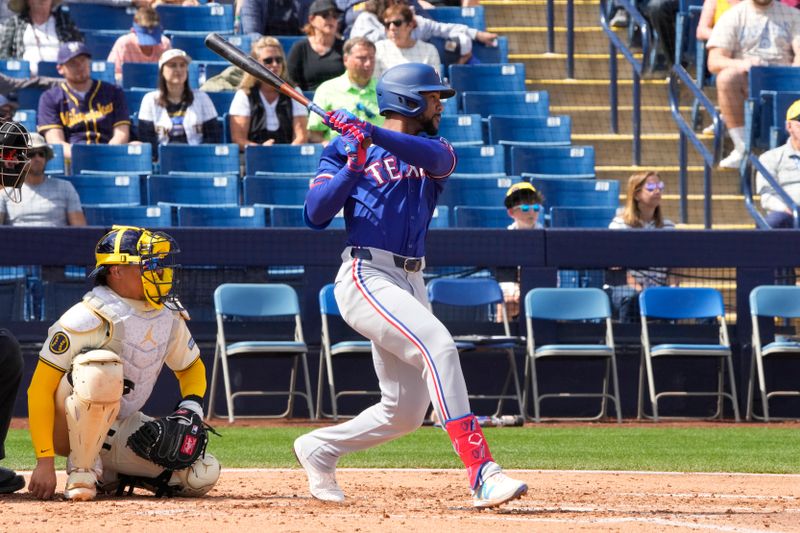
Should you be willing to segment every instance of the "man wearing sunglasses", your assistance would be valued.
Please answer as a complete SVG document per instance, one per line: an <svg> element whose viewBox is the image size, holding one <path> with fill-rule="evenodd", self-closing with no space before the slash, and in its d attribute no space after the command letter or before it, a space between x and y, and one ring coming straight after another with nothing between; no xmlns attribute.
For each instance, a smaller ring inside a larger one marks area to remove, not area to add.
<svg viewBox="0 0 800 533"><path fill-rule="evenodd" d="M54 156L53 150L46 142L42 135L30 132L31 146L28 152L30 167L21 189L21 201L13 202L7 194L0 195L0 223L15 226L86 226L86 221L78 194L73 185L68 181L46 175L45 170L46 165Z"/></svg>

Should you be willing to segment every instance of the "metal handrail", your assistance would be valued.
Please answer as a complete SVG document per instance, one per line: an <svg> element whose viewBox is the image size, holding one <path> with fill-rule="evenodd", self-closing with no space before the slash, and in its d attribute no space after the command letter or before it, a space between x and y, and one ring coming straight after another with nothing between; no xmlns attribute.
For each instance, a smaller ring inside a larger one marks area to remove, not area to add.
<svg viewBox="0 0 800 533"><path fill-rule="evenodd" d="M759 172L762 175L785 204L791 208L793 219L793 228L797 229L800 228L800 208L766 168L765 168L756 155L749 153L746 159L745 165L741 174L741 185L743 193L745 197L745 204L748 211L755 221L758 227L762 229L769 229L770 227L761 213L755 206L753 202L752 179L753 171Z"/></svg>
<svg viewBox="0 0 800 533"><path fill-rule="evenodd" d="M724 127L720 114L716 109L714 105L696 84L693 78L679 63L673 66L669 79L669 102L671 114L679 129L679 165L680 171L679 184L680 206L680 217L681 223L688 223L688 211L687 138L701 156L704 163L704 225L706 229L711 229L712 223L712 186L711 175L713 166L720 160ZM704 108L711 118L714 132L713 154L698 137L691 124L686 121L680 112L680 94L679 81L688 88L695 100Z"/></svg>
<svg viewBox="0 0 800 533"><path fill-rule="evenodd" d="M566 7L566 75L567 79L574 79L575 64L574 57L574 0L567 0ZM547 53L555 53L555 23L554 4L555 0L547 0L546 7L547 35Z"/></svg>
<svg viewBox="0 0 800 533"><path fill-rule="evenodd" d="M609 40L609 78L610 120L612 133L619 133L618 116L617 53L621 53L632 67L633 74L632 87L632 98L633 164L639 166L641 161L641 76L646 73L652 62L651 49L656 49L651 42L654 35L651 31L649 23L630 0L614 0L615 6L620 7L628 13L631 28L638 26L641 35L642 61L638 60L630 49L616 34L609 25L608 18L609 11L607 6L610 0L600 0L600 23L602 28Z"/></svg>

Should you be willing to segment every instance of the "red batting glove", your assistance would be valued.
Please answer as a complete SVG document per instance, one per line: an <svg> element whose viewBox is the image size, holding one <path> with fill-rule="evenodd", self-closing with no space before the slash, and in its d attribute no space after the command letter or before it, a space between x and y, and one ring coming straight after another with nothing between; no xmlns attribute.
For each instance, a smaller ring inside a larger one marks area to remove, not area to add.
<svg viewBox="0 0 800 533"><path fill-rule="evenodd" d="M348 158L348 169L358 172L363 172L366 161L367 150L364 146L364 141L366 138L365 133L356 127L349 126L341 135L344 148Z"/></svg>

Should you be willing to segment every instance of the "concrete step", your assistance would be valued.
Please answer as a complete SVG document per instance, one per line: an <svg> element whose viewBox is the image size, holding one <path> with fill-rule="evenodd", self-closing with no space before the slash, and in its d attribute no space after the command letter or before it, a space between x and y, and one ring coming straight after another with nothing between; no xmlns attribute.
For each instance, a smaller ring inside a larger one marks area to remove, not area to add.
<svg viewBox="0 0 800 533"><path fill-rule="evenodd" d="M628 178L632 175L640 172L653 171L657 172L665 184L665 194L679 194L679 170L677 165L667 166L660 166L638 167L629 165L613 166L598 166L596 168L597 179L615 179L620 181L620 190L624 196L626 190ZM711 178L713 195L741 195L740 179L737 170L731 169L712 168ZM702 195L704 191L703 181L704 177L702 166L689 166L687 170L688 194Z"/></svg>
<svg viewBox="0 0 800 533"><path fill-rule="evenodd" d="M547 43L547 30L544 20L537 22L540 26L503 26L489 27L488 30L508 37L510 54L525 53L543 53L548 52ZM599 25L592 27L575 27L574 48L576 53L609 53L609 40ZM558 53L566 53L566 28L561 26L554 29L554 49L549 52ZM616 30L622 39L627 39L627 34L625 30Z"/></svg>
<svg viewBox="0 0 800 533"><path fill-rule="evenodd" d="M724 224L749 225L753 223L752 219L745 208L744 197L740 195L714 195L712 202L712 221L714 225ZM704 197L700 195L690 195L688 202L688 223L702 225L704 221ZM675 222L679 222L679 200L677 195L665 195L662 200L662 207L664 215Z"/></svg>
<svg viewBox="0 0 800 533"><path fill-rule="evenodd" d="M572 120L572 134L597 133L612 133L611 126L611 115L610 106L606 105L584 106L550 106L550 115L569 115ZM642 133L652 133L675 132L679 131L668 106L642 106L640 120ZM633 129L632 114L632 105L618 106L617 118L619 133L632 133ZM686 120L690 122L691 108L683 108L682 114Z"/></svg>
<svg viewBox="0 0 800 533"><path fill-rule="evenodd" d="M573 134L572 143L576 145L591 145L595 147L595 157L596 165L633 165L633 147L632 136L628 134ZM656 165L678 165L678 133L663 133L661 134L643 134L641 138L641 166ZM702 165L702 160L694 150L690 150L688 156L688 164L693 165ZM703 143L710 148L712 140L711 136L705 135L699 135Z"/></svg>
<svg viewBox="0 0 800 533"><path fill-rule="evenodd" d="M486 22L488 27L501 26L513 26L526 23L541 25L546 24L547 16L547 0L523 0L519 1L511 0L483 0L480 5L486 6ZM577 0L573 1L574 9L574 23L576 27L587 26L599 26L600 4L598 0ZM567 2L563 0L554 0L554 17L556 26L566 26L566 10Z"/></svg>
<svg viewBox="0 0 800 533"><path fill-rule="evenodd" d="M533 73L526 73L526 89L531 91L538 90L545 90L549 91L550 106L594 106L609 105L609 81L605 79L579 80L570 80L559 77L548 78L538 77ZM663 106L668 105L668 87L665 79L647 79L641 81L640 87L641 93L641 106ZM632 80L618 80L617 86L618 96L619 105L631 105L632 97Z"/></svg>
<svg viewBox="0 0 800 533"><path fill-rule="evenodd" d="M561 77L566 75L566 64L567 58L566 54L558 53L533 53L509 54L509 62L520 62L525 64L528 75L534 74L538 77ZM609 53L586 54L577 52L574 56L574 79L609 79ZM618 67L618 79L633 79L633 70L627 67L626 61L623 55L617 53ZM635 56L641 59L641 53Z"/></svg>

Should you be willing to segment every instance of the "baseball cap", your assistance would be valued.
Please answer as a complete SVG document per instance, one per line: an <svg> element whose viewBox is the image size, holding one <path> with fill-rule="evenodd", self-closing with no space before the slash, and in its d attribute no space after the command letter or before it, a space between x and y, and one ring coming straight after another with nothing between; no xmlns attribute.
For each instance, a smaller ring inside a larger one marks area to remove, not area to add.
<svg viewBox="0 0 800 533"><path fill-rule="evenodd" d="M531 183L523 181L515 184L510 187L507 191L505 196L508 197L514 193L518 191L526 189L533 191L535 194L537 191Z"/></svg>
<svg viewBox="0 0 800 533"><path fill-rule="evenodd" d="M178 58L183 58L187 64L191 63L192 59L186 52L180 49L171 49L164 52L159 59L158 65L159 71L163 66L163 65L173 59Z"/></svg>
<svg viewBox="0 0 800 533"><path fill-rule="evenodd" d="M155 46L161 44L162 34L162 29L160 25L158 25L151 27L145 27L133 22L133 28L140 46Z"/></svg>
<svg viewBox="0 0 800 533"><path fill-rule="evenodd" d="M76 41L69 42L66 42L60 45L57 56L57 64L62 65L72 59L81 55L85 55L91 58L91 54L88 48L84 43Z"/></svg>
<svg viewBox="0 0 800 533"><path fill-rule="evenodd" d="M332 0L314 0L309 9L309 15L316 15L321 13L325 13L329 11L340 11L336 6Z"/></svg>
<svg viewBox="0 0 800 533"><path fill-rule="evenodd" d="M786 121L795 121L800 120L800 98L799 100L794 101L787 110L786 117Z"/></svg>

